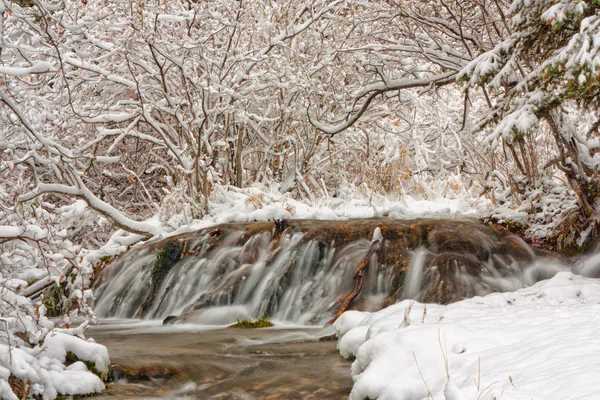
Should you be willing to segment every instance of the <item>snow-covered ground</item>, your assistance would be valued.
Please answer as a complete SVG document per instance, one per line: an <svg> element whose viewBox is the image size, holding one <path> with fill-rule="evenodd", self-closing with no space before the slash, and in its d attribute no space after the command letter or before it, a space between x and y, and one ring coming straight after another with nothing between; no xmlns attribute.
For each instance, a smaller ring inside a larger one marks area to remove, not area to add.
<svg viewBox="0 0 600 400"><path fill-rule="evenodd" d="M338 344L340 354L345 357L356 356L351 368L354 384L350 399L406 400L419 399L453 400L462 399L484 400L517 399L600 399L600 336L597 331L600 324L600 281L575 275L569 272L562 272L550 279L511 293L494 294L465 300L449 305L423 304L407 300L375 313L351 311L344 313L334 325L340 338Z"/></svg>
<svg viewBox="0 0 600 400"><path fill-rule="evenodd" d="M202 220L195 220L189 217L185 211L167 217L163 214L152 219L155 224L162 224L165 231L174 230L168 234L175 234L205 228L209 226L222 223L256 221L273 221L277 219L299 219L344 220L356 218L386 217L393 218L422 218L426 217L441 218L476 217L485 214L489 207L489 202L463 189L447 196L430 196L419 198L408 195L391 197L369 192L350 186L339 189L337 197L323 197L313 200L306 199L302 200L296 199L290 195L282 193L275 188L256 187L242 188L216 186L209 205L209 211Z"/></svg>

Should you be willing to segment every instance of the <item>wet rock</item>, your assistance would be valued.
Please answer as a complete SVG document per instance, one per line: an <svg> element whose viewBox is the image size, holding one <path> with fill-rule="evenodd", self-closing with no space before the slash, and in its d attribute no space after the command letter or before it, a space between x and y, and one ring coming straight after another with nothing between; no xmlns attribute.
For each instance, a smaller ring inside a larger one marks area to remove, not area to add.
<svg viewBox="0 0 600 400"><path fill-rule="evenodd" d="M115 364L110 364L108 370L108 382L114 382L124 378L125 376L125 372L124 368L119 365Z"/></svg>
<svg viewBox="0 0 600 400"><path fill-rule="evenodd" d="M286 219L279 219L275 221L275 235L280 235L287 229L289 225L289 221Z"/></svg>
<svg viewBox="0 0 600 400"><path fill-rule="evenodd" d="M132 377L131 379L136 380L143 380L162 379L171 377L177 374L178 372L162 366L144 366L139 369Z"/></svg>
<svg viewBox="0 0 600 400"><path fill-rule="evenodd" d="M179 316L170 315L172 316L167 316L163 321L162 325L164 326L167 325L171 325L173 324L177 321L178 317Z"/></svg>
<svg viewBox="0 0 600 400"><path fill-rule="evenodd" d="M209 232L209 236L218 238L219 237L224 233L223 229L221 229L217 228Z"/></svg>
<svg viewBox="0 0 600 400"><path fill-rule="evenodd" d="M133 367L123 366L116 364L109 365L108 380L110 382L119 381L117 380L125 379L129 381L146 381L169 378L179 373L179 371L164 366L150 365L139 367Z"/></svg>
<svg viewBox="0 0 600 400"><path fill-rule="evenodd" d="M318 340L321 341L332 341L337 340L337 336L336 334L332 334L330 335L324 336L319 338Z"/></svg>

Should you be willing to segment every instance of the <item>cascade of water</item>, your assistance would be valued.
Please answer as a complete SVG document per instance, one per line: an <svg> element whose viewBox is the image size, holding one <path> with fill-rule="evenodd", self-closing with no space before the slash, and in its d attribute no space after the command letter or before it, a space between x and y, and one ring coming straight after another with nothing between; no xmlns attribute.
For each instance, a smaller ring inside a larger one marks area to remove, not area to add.
<svg viewBox="0 0 600 400"><path fill-rule="evenodd" d="M429 252L424 247L420 247L412 252L411 251L407 274L404 281L403 298L418 300L419 295L423 279L423 273L427 256Z"/></svg>
<svg viewBox="0 0 600 400"><path fill-rule="evenodd" d="M345 293L352 291L355 263L362 258L369 245L368 240L359 240L339 249L332 248L317 240L303 241L303 233L282 236L279 240L274 240L269 232L253 235L242 247L233 243L224 243L209 251L205 248L196 255L185 257L174 265L167 274L147 315L153 318L163 318L170 315L185 315L188 319L209 323L224 323L250 317L254 318L267 314L278 320L285 320L303 324L312 323L320 324L325 322ZM97 299L95 310L99 317L136 317L150 290L151 271L157 255L151 252L142 256L130 253L112 267L103 284L96 289ZM364 296L366 302L375 302L380 305L389 291L390 273L378 270L378 262L372 262L372 271L367 280Z"/></svg>
<svg viewBox="0 0 600 400"><path fill-rule="evenodd" d="M155 252L143 251L124 255L121 259L119 263L105 272L104 283L95 290L96 300L95 307L95 312L100 316L108 316L124 318L127 317L135 317L144 299L148 294L150 287L151 270L156 258Z"/></svg>
<svg viewBox="0 0 600 400"><path fill-rule="evenodd" d="M150 245L129 251L105 270L95 290L96 298L95 311L99 317L127 317L164 318L173 314L189 320L210 324L225 324L240 319L270 315L273 319L303 324L323 324L334 315L354 287L355 270L369 250L370 241L353 236L337 247L333 244L340 236L317 235L301 231L279 234L263 229L229 232L220 239L221 229L186 239L191 247L181 246L181 259L167 270L159 286L152 281L157 262L158 250ZM438 229L439 222L423 221L433 227L420 239L411 241L399 234L383 240L380 253L374 255L364 273L361 292L352 305L364 310L378 310L386 304L408 298L421 301L448 302L475 295L483 295L496 291L512 291L567 270L590 277L600 275L600 255L582 258L572 266L556 259L539 259L520 238L496 233L469 222L463 222L465 226L477 228L471 236L459 236L455 227ZM404 223L403 227L419 234L419 225ZM185 252L193 246L193 252Z"/></svg>

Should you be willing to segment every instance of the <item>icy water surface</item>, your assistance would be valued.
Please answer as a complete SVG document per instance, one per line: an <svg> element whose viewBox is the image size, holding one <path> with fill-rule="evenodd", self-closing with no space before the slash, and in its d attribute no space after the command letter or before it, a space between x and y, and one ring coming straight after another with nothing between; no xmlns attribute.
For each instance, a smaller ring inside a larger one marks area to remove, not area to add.
<svg viewBox="0 0 600 400"><path fill-rule="evenodd" d="M336 341L318 341L319 338L332 333L332 329L306 328L239 329L195 326L175 326L163 327L157 322L126 320L113 321L94 327L87 331L87 336L108 347L112 363L130 367L157 365L179 370L178 374L168 379L143 382L127 382L123 380L113 385L102 395L94 398L98 400L139 399L293 399L346 399L351 390L350 363L339 356L336 350Z"/></svg>

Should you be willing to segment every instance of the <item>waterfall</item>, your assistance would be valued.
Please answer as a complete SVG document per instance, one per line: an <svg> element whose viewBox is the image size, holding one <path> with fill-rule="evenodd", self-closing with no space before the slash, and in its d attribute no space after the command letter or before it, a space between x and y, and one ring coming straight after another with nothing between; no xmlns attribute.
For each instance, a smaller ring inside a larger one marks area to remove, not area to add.
<svg viewBox="0 0 600 400"><path fill-rule="evenodd" d="M269 315L272 319L300 324L323 324L336 313L348 295L354 290L356 269L368 252L373 231L380 226L383 239L380 250L371 257L363 277L360 294L352 303L353 308L374 311L406 297L421 301L445 303L476 295L483 295L495 291L510 291L549 277L564 269L591 276L600 272L600 257L592 257L570 267L557 258L540 258L519 238L475 222L454 220L445 221L429 220L409 221L370 219L353 221L290 221L290 227L281 233L270 223L226 225L148 244L132 249L106 267L94 289L96 295L95 312L100 317L133 318L137 317L163 319L173 315L185 320L209 324L227 324L239 319L254 318ZM174 263L157 272L160 254L170 248ZM169 248L165 243L175 243Z"/></svg>
<svg viewBox="0 0 600 400"><path fill-rule="evenodd" d="M420 291L423 278L423 272L425 265L426 257L428 252L426 248L421 247L412 252L407 273L404 285L403 298L418 300L418 296Z"/></svg>
<svg viewBox="0 0 600 400"><path fill-rule="evenodd" d="M274 319L303 324L320 324L325 322L340 301L340 296L352 289L356 261L361 259L369 245L369 240L359 240L337 249L316 240L303 241L304 233L287 234L278 239L273 239L270 232L262 232L251 237L245 244L223 243L210 251L206 246L197 254L183 258L169 270L147 314L151 318L164 318L170 315L186 315L193 320L208 323L227 323L237 319L252 318L269 315ZM151 270L156 258L156 252L141 252L133 251L123 257L107 271L104 282L95 289L97 299L94 312L100 317L136 317L140 315L140 310L150 291ZM389 290L390 275L379 268L374 262L363 295L364 301L379 304Z"/></svg>

